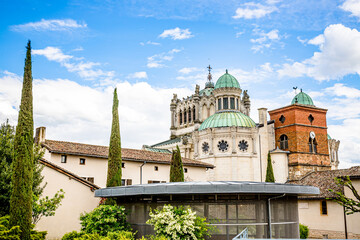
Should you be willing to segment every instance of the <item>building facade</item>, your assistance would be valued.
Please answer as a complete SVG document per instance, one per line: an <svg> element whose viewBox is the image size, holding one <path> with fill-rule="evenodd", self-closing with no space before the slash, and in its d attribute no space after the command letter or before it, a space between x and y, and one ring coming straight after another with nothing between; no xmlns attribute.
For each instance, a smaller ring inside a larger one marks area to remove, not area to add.
<svg viewBox="0 0 360 240"><path fill-rule="evenodd" d="M214 165L214 169L207 171L207 180L212 181L222 180L261 181L265 180L268 153L271 152L272 164L278 166L273 168L276 182L283 182L297 180L307 172L333 169L337 169L339 163L338 154L338 149L340 142L330 138L327 133L326 114L327 110L315 106L310 96L302 91L294 97L290 105L277 109L268 112L266 108L258 108L259 123L255 123L250 116L251 101L247 90L242 90L238 81L227 71L213 84L209 66L208 80L203 90L197 84L194 94L180 100L175 93L170 104L171 118L170 139L150 146L162 150L173 150L178 144L183 157L191 158ZM266 117L270 114L270 120Z"/></svg>

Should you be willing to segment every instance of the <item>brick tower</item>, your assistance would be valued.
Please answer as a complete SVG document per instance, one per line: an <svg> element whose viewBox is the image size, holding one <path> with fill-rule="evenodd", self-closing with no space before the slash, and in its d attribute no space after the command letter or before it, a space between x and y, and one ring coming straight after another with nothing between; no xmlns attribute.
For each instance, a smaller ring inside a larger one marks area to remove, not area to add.
<svg viewBox="0 0 360 240"><path fill-rule="evenodd" d="M331 170L328 143L326 117L327 109L315 107L311 98L301 90L301 92L295 96L290 105L277 109L269 111L270 119L275 121L275 138L276 146L283 150L286 150L290 152L288 157L289 161L289 180L292 181L297 180L308 172L312 171Z"/></svg>

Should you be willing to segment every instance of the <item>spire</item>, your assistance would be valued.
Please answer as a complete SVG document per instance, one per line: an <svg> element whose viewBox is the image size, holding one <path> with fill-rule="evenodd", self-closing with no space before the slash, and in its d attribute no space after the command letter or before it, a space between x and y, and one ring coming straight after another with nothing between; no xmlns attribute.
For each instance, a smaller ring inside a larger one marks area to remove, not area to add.
<svg viewBox="0 0 360 240"><path fill-rule="evenodd" d="M210 65L207 67L209 73L208 74L207 80L208 78L208 80L205 85L205 88L214 88L214 83L213 85L212 78L211 69L212 69Z"/></svg>
<svg viewBox="0 0 360 240"><path fill-rule="evenodd" d="M209 72L208 76L208 80L211 81L212 80L211 69L212 69L210 65L207 67Z"/></svg>

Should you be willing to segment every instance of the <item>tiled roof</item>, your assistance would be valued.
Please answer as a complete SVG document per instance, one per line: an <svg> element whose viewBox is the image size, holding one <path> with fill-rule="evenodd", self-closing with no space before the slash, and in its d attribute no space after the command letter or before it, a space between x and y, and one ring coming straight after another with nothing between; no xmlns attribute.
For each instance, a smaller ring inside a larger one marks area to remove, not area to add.
<svg viewBox="0 0 360 240"><path fill-rule="evenodd" d="M40 159L39 162L44 165L57 171L69 177L70 178L75 180L89 187L93 190L99 189L100 187L94 184L71 172L55 164L44 159Z"/></svg>
<svg viewBox="0 0 360 240"><path fill-rule="evenodd" d="M325 171L321 171L313 172L309 173L299 180L294 182L294 184L305 185L309 185L317 187L320 189L320 195L316 196L308 197L302 197L305 198L313 198L317 199L322 198L331 198L337 196L328 190L331 189L337 192L343 192L343 188L338 186L335 182L333 178L344 176L356 177L360 176L360 166L356 166L348 169L331 170Z"/></svg>
<svg viewBox="0 0 360 240"><path fill-rule="evenodd" d="M60 141L50 140L46 140L41 144L50 151L50 152L64 154L86 156L102 158L108 158L108 147L106 146L92 145L79 143ZM121 149L122 155L122 159L128 161L153 162L166 164L170 164L171 160L171 154L155 152L133 149L123 148ZM182 158L183 165L188 166L196 166L201 167L214 168L213 165L190 159L186 158Z"/></svg>

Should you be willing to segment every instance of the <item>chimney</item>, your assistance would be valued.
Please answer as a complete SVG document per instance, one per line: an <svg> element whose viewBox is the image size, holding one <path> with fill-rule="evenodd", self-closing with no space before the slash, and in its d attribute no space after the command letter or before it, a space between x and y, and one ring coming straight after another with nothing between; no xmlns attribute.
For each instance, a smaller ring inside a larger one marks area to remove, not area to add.
<svg viewBox="0 0 360 240"><path fill-rule="evenodd" d="M46 127L38 127L37 129L36 127L35 140L35 144L40 144L45 141Z"/></svg>
<svg viewBox="0 0 360 240"><path fill-rule="evenodd" d="M258 109L259 119L259 124L263 124L265 127L267 124L267 108L260 108Z"/></svg>

